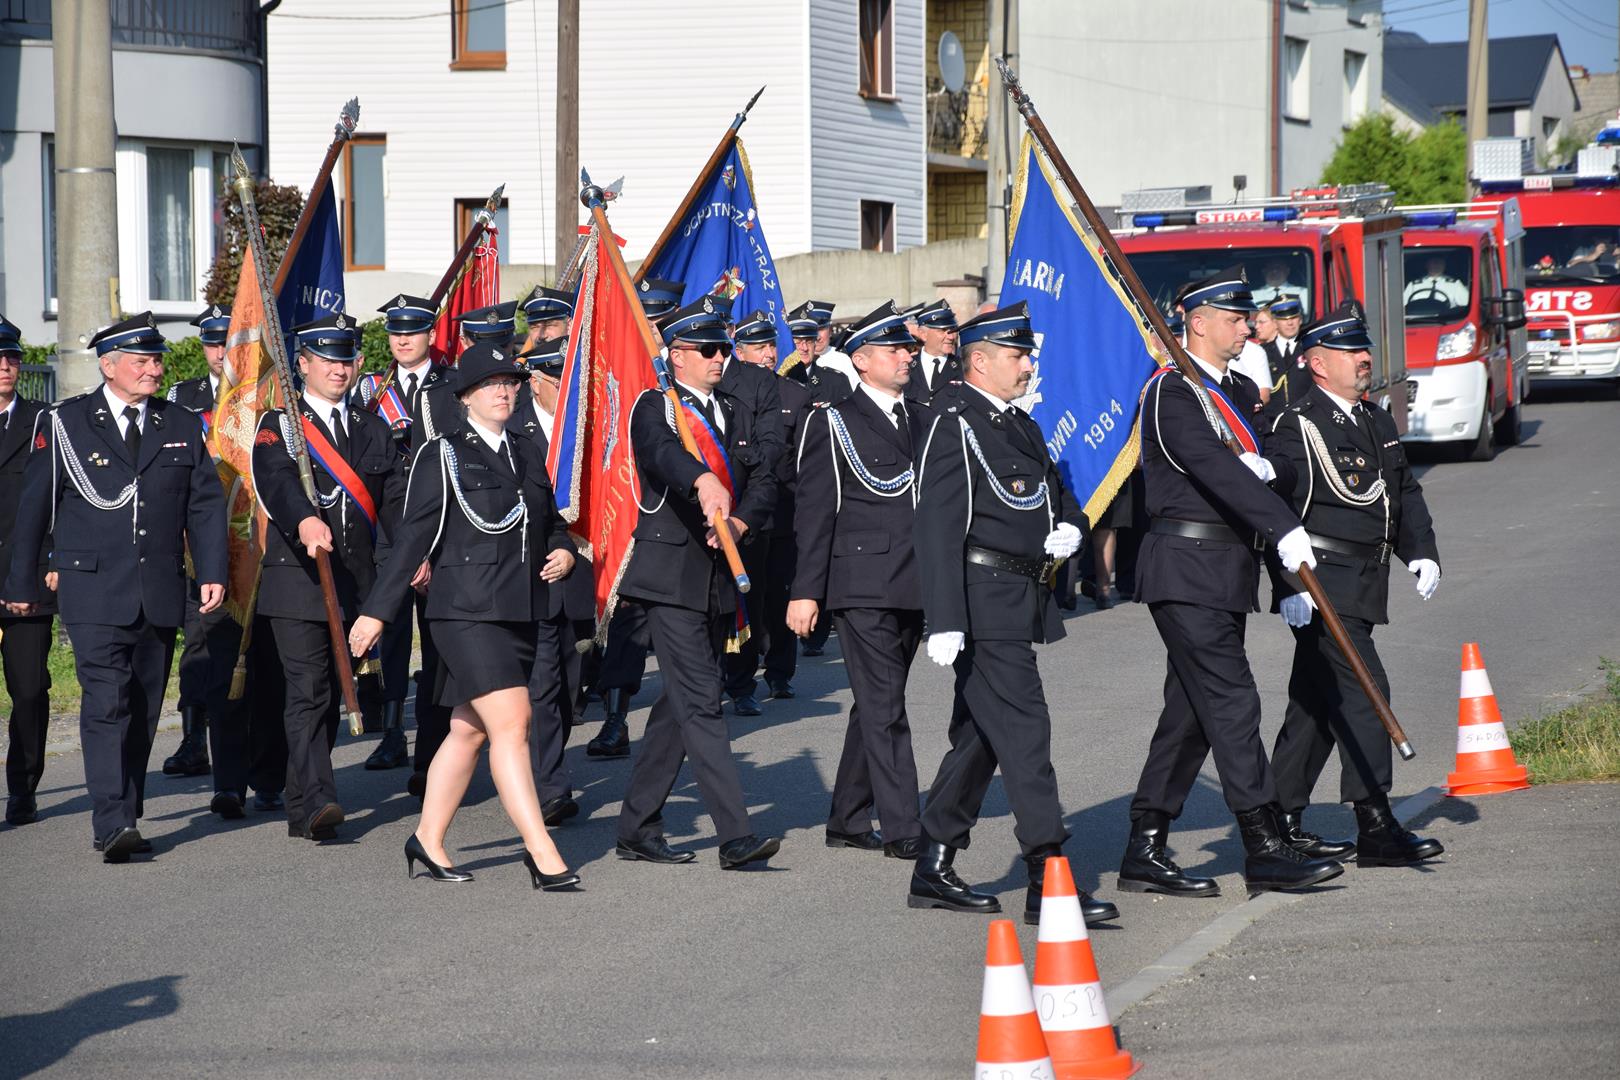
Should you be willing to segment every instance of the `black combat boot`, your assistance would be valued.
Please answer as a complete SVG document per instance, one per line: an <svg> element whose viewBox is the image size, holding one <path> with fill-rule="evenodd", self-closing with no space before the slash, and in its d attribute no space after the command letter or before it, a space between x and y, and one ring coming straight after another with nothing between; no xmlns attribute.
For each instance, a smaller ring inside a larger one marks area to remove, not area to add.
<svg viewBox="0 0 1620 1080"><path fill-rule="evenodd" d="M976 892L960 879L952 867L956 850L940 842L929 840L914 866L908 897L908 907L921 909L936 908L972 913L990 914L1002 911L999 901L995 896Z"/></svg>
<svg viewBox="0 0 1620 1080"><path fill-rule="evenodd" d="M1061 855L1061 849L1054 845L1030 853L1024 857L1029 871L1029 883L1027 888L1024 920L1027 925L1039 925L1047 861L1052 856ZM1086 927L1118 919L1118 908L1110 902L1098 900L1076 886L1081 911Z"/></svg>
<svg viewBox="0 0 1620 1080"><path fill-rule="evenodd" d="M1441 854L1444 849L1438 839L1418 837L1403 827L1394 817L1386 796L1380 794L1375 797L1358 801L1354 805L1358 826L1356 848L1359 866L1409 866Z"/></svg>
<svg viewBox="0 0 1620 1080"><path fill-rule="evenodd" d="M1301 853L1312 858L1341 860L1356 857L1356 843L1348 840L1327 840L1302 828L1302 811L1280 811L1278 817L1279 830L1285 842Z"/></svg>
<svg viewBox="0 0 1620 1080"><path fill-rule="evenodd" d="M364 769L374 771L403 767L409 764L409 750L403 727L404 701L389 701L382 704L381 708L383 736L378 745L364 763Z"/></svg>
<svg viewBox="0 0 1620 1080"><path fill-rule="evenodd" d="M1236 814L1242 840L1247 854L1244 873L1247 885L1252 891L1299 888L1325 881L1343 874L1343 866L1334 860L1309 858L1284 841L1278 823L1279 811L1271 804Z"/></svg>
<svg viewBox="0 0 1620 1080"><path fill-rule="evenodd" d="M1169 827L1169 816L1161 811L1146 811L1133 822L1119 874L1118 887L1123 891L1144 893L1155 892L1173 896L1214 897L1221 895L1219 885L1214 879L1189 876L1168 856L1165 846Z"/></svg>
<svg viewBox="0 0 1620 1080"><path fill-rule="evenodd" d="M587 755L594 758L615 759L629 756L629 742L627 722L629 691L621 688L611 691L611 702L607 704L607 716L599 733L587 745Z"/></svg>
<svg viewBox="0 0 1620 1080"><path fill-rule="evenodd" d="M209 774L211 770L207 741L207 721L205 709L199 706L187 706L181 710L182 732L182 742L174 754L164 760L162 770L165 775L188 777Z"/></svg>

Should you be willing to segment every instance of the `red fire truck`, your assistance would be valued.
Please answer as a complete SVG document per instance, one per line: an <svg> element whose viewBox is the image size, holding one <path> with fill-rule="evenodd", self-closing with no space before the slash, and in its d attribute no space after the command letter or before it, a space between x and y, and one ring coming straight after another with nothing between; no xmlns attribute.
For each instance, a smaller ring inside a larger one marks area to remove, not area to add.
<svg viewBox="0 0 1620 1080"><path fill-rule="evenodd" d="M1525 234L1522 246L1528 317L1529 376L1534 383L1603 380L1620 387L1620 220L1620 121L1615 121L1598 134L1596 141L1578 152L1575 168L1551 173L1532 172L1529 139L1488 139L1474 146L1474 177L1485 201L1517 200L1521 208Z"/></svg>
<svg viewBox="0 0 1620 1080"><path fill-rule="evenodd" d="M1256 298L1263 302L1285 293L1300 297L1308 321L1351 299L1361 302L1375 343L1373 384L1368 397L1390 410L1401 432L1407 431L1408 392L1403 307L1402 215L1394 212L1392 190L1380 184L1297 190L1288 197L1230 204L1215 204L1177 196L1178 188L1126 194L1117 238L1156 304L1169 313L1176 293L1185 285L1239 264L1244 267Z"/></svg>
<svg viewBox="0 0 1620 1080"><path fill-rule="evenodd" d="M1524 236L1517 199L1498 202L1402 208L1408 226L1404 234L1406 357L1411 378L1407 441L1455 445L1469 461L1491 460L1498 445L1514 445L1520 441L1521 403L1529 387L1522 245Z"/></svg>

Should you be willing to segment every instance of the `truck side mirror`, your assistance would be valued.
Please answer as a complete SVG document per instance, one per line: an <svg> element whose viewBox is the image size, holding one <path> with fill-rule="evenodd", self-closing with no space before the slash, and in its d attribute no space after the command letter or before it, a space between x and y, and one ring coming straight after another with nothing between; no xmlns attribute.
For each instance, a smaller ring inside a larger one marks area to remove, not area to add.
<svg viewBox="0 0 1620 1080"><path fill-rule="evenodd" d="M1520 289L1508 288L1498 297L1487 297L1482 300L1482 312L1484 319L1488 324L1510 330L1523 328L1527 323L1524 293Z"/></svg>

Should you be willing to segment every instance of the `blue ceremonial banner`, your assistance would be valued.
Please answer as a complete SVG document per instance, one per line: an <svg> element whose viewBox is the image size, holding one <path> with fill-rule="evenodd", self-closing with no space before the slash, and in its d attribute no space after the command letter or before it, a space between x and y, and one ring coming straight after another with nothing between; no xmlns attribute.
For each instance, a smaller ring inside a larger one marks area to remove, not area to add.
<svg viewBox="0 0 1620 1080"><path fill-rule="evenodd" d="M288 335L289 358L296 356L291 337L292 328L343 310L345 289L344 274L344 257L335 196L329 180L319 196L308 227L297 250L288 253L291 263L277 299L277 305L282 327Z"/></svg>
<svg viewBox="0 0 1620 1080"><path fill-rule="evenodd" d="M1072 209L1058 178L1031 136L1026 134L1014 191L1012 218L1013 239L999 303L1004 306L1027 300L1038 346L1032 355L1035 369L1027 394L1016 403L1030 412L1045 434L1047 448L1069 489L1095 525L1138 462L1139 442L1133 433L1141 389L1159 364L1150 345L1156 345L1122 285L1107 271L1104 257Z"/></svg>
<svg viewBox="0 0 1620 1080"><path fill-rule="evenodd" d="M687 214L651 264L643 268L640 276L685 282L684 304L718 292L732 299L732 315L737 318L762 308L777 322L779 355L784 358L794 349L785 319L787 309L754 201L751 174L742 141L736 138L700 191Z"/></svg>

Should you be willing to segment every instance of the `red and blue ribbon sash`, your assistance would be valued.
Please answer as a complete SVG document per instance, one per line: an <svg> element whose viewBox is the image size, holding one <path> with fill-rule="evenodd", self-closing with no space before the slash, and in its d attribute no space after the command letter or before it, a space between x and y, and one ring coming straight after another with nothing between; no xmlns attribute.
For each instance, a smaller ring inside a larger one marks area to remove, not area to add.
<svg viewBox="0 0 1620 1080"><path fill-rule="evenodd" d="M1254 430L1240 412L1214 382L1204 382L1203 387L1238 441L1245 451L1259 454L1259 443ZM1154 382L1168 374L1175 373L1178 369L1173 366L1166 366L1155 371L1148 381L1144 389L1144 395Z"/></svg>
<svg viewBox="0 0 1620 1080"><path fill-rule="evenodd" d="M681 405L686 414L695 445L708 469L718 477L731 497L735 509L737 493L729 459L720 436L701 411L683 399ZM734 630L726 645L726 652L737 652L750 635L745 599L739 590L737 598Z"/></svg>
<svg viewBox="0 0 1620 1080"><path fill-rule="evenodd" d="M301 416L306 442L313 460L322 467L361 513L367 523L375 542L379 517L375 503L360 477L309 417Z"/></svg>
<svg viewBox="0 0 1620 1080"><path fill-rule="evenodd" d="M366 376L370 381L373 396L368 405L374 413L379 415L393 428L411 424L411 418L408 407L399 393L397 385L391 378L383 387L383 377L376 374Z"/></svg>
<svg viewBox="0 0 1620 1080"><path fill-rule="evenodd" d="M197 414L202 426L204 437L206 438L210 432L212 425L212 409L202 411Z"/></svg>

